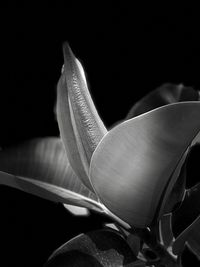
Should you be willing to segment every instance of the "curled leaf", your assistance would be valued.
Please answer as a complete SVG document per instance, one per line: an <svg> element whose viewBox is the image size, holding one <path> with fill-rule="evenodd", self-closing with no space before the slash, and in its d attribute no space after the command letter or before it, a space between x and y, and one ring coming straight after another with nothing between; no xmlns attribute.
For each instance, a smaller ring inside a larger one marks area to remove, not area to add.
<svg viewBox="0 0 200 267"><path fill-rule="evenodd" d="M68 44L65 44L63 49L65 62L63 73L58 83L57 98L57 113L59 128L69 159L71 165L77 175L81 178L83 183L93 192L93 189L88 177L89 166L91 157L96 147L102 138L107 132L105 127L98 114L88 90L86 80L83 69L80 63L73 54Z"/></svg>
<svg viewBox="0 0 200 267"><path fill-rule="evenodd" d="M92 157L90 169L90 178L95 190L106 207L123 220L133 226L142 228L151 225L155 219L158 220L163 213L165 204L174 185L178 177L181 168L184 162L185 154L192 141L198 133L200 129L200 103L196 102L186 102L173 104L162 107L141 115L125 122L115 127L105 136L96 149Z"/></svg>

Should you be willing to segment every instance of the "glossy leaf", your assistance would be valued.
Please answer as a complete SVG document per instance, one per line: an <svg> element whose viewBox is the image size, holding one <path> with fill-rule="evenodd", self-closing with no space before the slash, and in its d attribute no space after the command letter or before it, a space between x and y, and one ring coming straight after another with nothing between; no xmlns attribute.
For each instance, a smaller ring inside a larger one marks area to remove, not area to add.
<svg viewBox="0 0 200 267"><path fill-rule="evenodd" d="M125 122L112 129L103 139L98 146L94 153L91 161L90 176L92 183L101 200L108 209L122 219L131 225L137 227L145 227L151 225L154 219L158 220L162 214L166 202L179 174L184 161L186 152L192 141L198 133L200 129L200 102L184 102L165 106L139 116Z"/></svg>
<svg viewBox="0 0 200 267"><path fill-rule="evenodd" d="M86 234L81 234L66 243L54 252L45 266L45 267L80 266L102 267L121 266L139 266L134 264L134 262L138 262L136 257L134 255L124 239L118 234L114 231L110 230L97 230L99 231L90 232Z"/></svg>
<svg viewBox="0 0 200 267"><path fill-rule="evenodd" d="M191 87L186 87L182 84L177 85L168 83L157 88L148 94L136 103L134 105L128 114L126 119L130 119L134 117L154 109L168 104L185 101L195 101L199 100L199 95L198 91L196 91Z"/></svg>
<svg viewBox="0 0 200 267"><path fill-rule="evenodd" d="M107 131L97 112L87 87L86 80L83 69L80 63L73 54L68 44L65 44L63 49L65 62L62 76L58 84L57 113L58 121L61 135L64 142L71 166L87 187L93 191L92 187L89 180L88 175L90 160L93 152L100 141Z"/></svg>
<svg viewBox="0 0 200 267"><path fill-rule="evenodd" d="M84 206L96 209L98 205L96 196L85 187L76 175L70 166L68 161L64 147L61 140L58 138L39 138L27 142L14 148L10 148L0 151L0 184L10 186L24 191L53 201Z"/></svg>
<svg viewBox="0 0 200 267"><path fill-rule="evenodd" d="M186 242L194 232L198 231L200 222L200 184L199 184L188 190L187 191L185 198L181 206L178 210L174 212L172 219L172 221L173 231L176 237L176 239L173 246L173 252L176 254L180 254L182 251Z"/></svg>

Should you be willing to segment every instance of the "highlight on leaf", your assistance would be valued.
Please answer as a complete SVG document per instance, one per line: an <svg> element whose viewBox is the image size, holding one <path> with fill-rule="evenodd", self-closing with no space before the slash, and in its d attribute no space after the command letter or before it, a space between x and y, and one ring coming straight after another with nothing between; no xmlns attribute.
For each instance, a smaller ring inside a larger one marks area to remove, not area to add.
<svg viewBox="0 0 200 267"><path fill-rule="evenodd" d="M194 144L200 140L200 111L199 92L182 84L164 84L150 93L134 104L126 119L117 123L112 129L107 130L96 109L90 94L82 64L75 56L67 43L63 44L64 64L57 88L56 116L61 137L36 138L15 147L0 150L0 185L10 186L34 195L56 202L60 202L68 211L77 216L88 216L90 209L104 214L104 229L81 234L64 244L51 255L45 266L49 267L68 266L142 266L161 266L170 267L181 266L181 256L186 245L200 259L200 237L199 233L200 221L200 183L186 190L188 175L187 171L188 157Z"/></svg>

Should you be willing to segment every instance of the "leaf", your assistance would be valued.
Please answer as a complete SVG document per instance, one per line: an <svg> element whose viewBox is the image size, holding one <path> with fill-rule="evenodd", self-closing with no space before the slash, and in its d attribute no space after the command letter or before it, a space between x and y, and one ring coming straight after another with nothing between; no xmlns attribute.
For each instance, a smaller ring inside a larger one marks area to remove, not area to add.
<svg viewBox="0 0 200 267"><path fill-rule="evenodd" d="M74 206L75 205L64 204L64 206L68 211L74 215L79 216L88 216L89 214L89 210L86 208Z"/></svg>
<svg viewBox="0 0 200 267"><path fill-rule="evenodd" d="M200 102L186 102L168 105L154 110L124 122L112 129L103 139L97 147L92 157L90 169L90 178L95 190L106 207L113 213L132 226L139 227L145 227L150 225L161 217L166 202L179 174L184 161L186 152L192 141L198 133L200 129Z"/></svg>
<svg viewBox="0 0 200 267"><path fill-rule="evenodd" d="M191 87L186 87L182 84L177 85L168 83L166 83L152 91L136 103L134 105L127 115L126 119L130 119L134 117L154 109L168 104L185 101L195 101L199 100L199 95L198 91L196 91Z"/></svg>
<svg viewBox="0 0 200 267"><path fill-rule="evenodd" d="M83 206L96 209L99 205L97 202L97 197L85 187L76 175L70 166L68 160L62 141L58 138L52 138L42 138L34 139L16 147L7 149L0 151L0 184L7 185L44 198L54 201Z"/></svg>
<svg viewBox="0 0 200 267"><path fill-rule="evenodd" d="M125 240L118 234L114 231L110 230L98 230L86 234L82 234L72 239L63 245L55 251L49 259L45 267L63 266L89 266L93 267L100 266L106 267L127 266L139 266L134 264L134 262L137 262L137 259L132 252Z"/></svg>
<svg viewBox="0 0 200 267"><path fill-rule="evenodd" d="M176 209L180 206L183 200L185 195L186 175L186 171L187 159L186 159L181 169L180 174L176 182L175 183L173 188L167 200L165 205L164 212L165 214L173 212ZM189 153L188 151L188 153L187 156Z"/></svg>
<svg viewBox="0 0 200 267"><path fill-rule="evenodd" d="M163 215L159 222L159 230L160 240L161 244L168 248L171 246L174 239L172 231L171 220L171 214Z"/></svg>
<svg viewBox="0 0 200 267"><path fill-rule="evenodd" d="M200 219L199 219L195 226L190 232L190 234L188 236L187 241L186 243L190 250L196 255L199 260L200 260Z"/></svg>
<svg viewBox="0 0 200 267"><path fill-rule="evenodd" d="M73 54L68 44L65 44L63 48L65 61L63 73L58 83L57 98L57 114L59 127L60 131L70 163L77 175L81 178L83 183L93 192L93 188L89 180L88 175L90 160L93 152L100 141L107 131L97 112L87 87L86 80L83 69L80 63Z"/></svg>
<svg viewBox="0 0 200 267"><path fill-rule="evenodd" d="M173 213L172 222L173 231L175 235L176 239L173 246L173 252L176 254L180 254L183 250L185 243L193 232L197 231L199 230L194 230L199 228L200 218L200 182L199 184L188 190L187 190L185 198L180 208Z"/></svg>
<svg viewBox="0 0 200 267"><path fill-rule="evenodd" d="M140 252L141 245L141 241L139 237L135 235L131 234L123 228L117 228L115 224L111 223L107 223L106 225L105 223L105 227L111 228L111 229L116 231L120 234L122 234L122 236L125 236L127 242L134 254L134 255L138 256L139 250Z"/></svg>

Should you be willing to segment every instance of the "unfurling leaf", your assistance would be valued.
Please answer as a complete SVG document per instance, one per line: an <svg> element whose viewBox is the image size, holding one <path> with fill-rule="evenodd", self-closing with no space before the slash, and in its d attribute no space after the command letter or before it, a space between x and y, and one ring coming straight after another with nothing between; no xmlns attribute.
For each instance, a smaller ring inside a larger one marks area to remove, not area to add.
<svg viewBox="0 0 200 267"><path fill-rule="evenodd" d="M164 206L175 183L180 173L181 168L184 162L188 148L200 129L200 102L186 102L173 104L162 107L141 115L125 122L115 127L105 136L97 147L92 157L90 169L90 178L95 190L106 207L112 212L126 222L133 226L142 228L151 225L155 220L159 220L164 211Z"/></svg>
<svg viewBox="0 0 200 267"><path fill-rule="evenodd" d="M58 138L51 137L53 138L47 138L35 139L13 148L10 148L0 151L0 184L10 186L52 201L75 205L76 205L99 210L100 206L97 202L97 197L83 185L70 166L68 160L62 141Z"/></svg>
<svg viewBox="0 0 200 267"><path fill-rule="evenodd" d="M93 192L93 188L88 177L89 166L91 157L96 147L107 131L96 110L87 87L86 80L83 69L80 63L73 54L68 44L64 44L64 57L65 61L63 73L58 83L57 98L57 115L60 132L66 149L70 164L75 172L86 186Z"/></svg>
<svg viewBox="0 0 200 267"><path fill-rule="evenodd" d="M70 267L74 266L108 267L127 266L138 266L133 264L138 261L136 257L132 252L125 240L116 231L108 230L97 230L99 231L90 232L86 234L82 234L74 238L63 245L55 251L49 259L45 267L70 266Z"/></svg>
<svg viewBox="0 0 200 267"><path fill-rule="evenodd" d="M199 95L198 91L196 91L191 87L186 87L182 84L176 85L168 83L159 87L152 91L136 103L134 105L130 111L129 112L126 119L130 119L134 117L154 109L165 105L174 103L178 102L189 101L198 101L199 99Z"/></svg>

